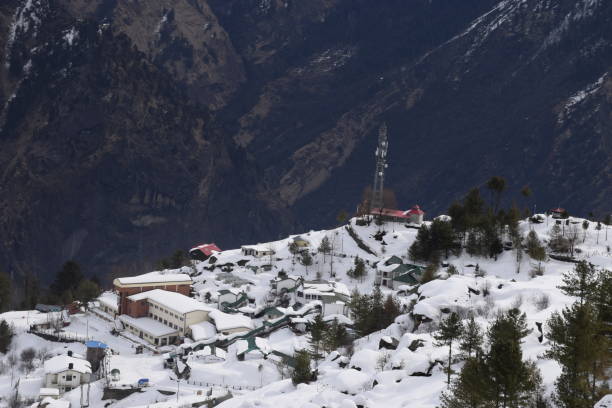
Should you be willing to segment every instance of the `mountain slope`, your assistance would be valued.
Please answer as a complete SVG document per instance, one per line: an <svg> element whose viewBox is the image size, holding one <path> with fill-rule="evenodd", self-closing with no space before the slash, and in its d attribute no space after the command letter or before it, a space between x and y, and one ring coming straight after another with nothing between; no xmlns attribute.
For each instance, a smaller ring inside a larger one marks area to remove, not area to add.
<svg viewBox="0 0 612 408"><path fill-rule="evenodd" d="M612 197L611 102L611 5L605 1L487 0L459 4L439 0L391 1L374 6L367 0L318 0L310 2L258 0L184 0L137 2L62 0L11 0L0 5L0 44L4 61L0 70L1 125L0 152L2 226L0 259L6 270L47 272L72 256L106 274L111 267L140 266L179 248L207 240L231 247L247 239L264 240L304 226L320 228L332 224L339 209L353 210L371 179L376 130L383 121L388 122L391 151L386 185L395 190L402 208L418 202L429 212L441 211L466 190L495 174L507 177L510 191L529 183L535 194L529 206L567 205L570 211L604 213Z"/></svg>

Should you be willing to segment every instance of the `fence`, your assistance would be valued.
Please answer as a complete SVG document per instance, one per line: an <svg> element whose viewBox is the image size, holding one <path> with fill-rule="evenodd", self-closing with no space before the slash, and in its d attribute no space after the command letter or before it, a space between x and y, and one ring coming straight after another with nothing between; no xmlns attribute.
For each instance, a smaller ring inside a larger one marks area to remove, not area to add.
<svg viewBox="0 0 612 408"><path fill-rule="evenodd" d="M53 329L41 329L43 330L35 329L31 329L30 332L39 336L47 339L52 340L63 342L79 342L84 343L94 339L90 336L85 336L78 333L61 331L57 332Z"/></svg>
<svg viewBox="0 0 612 408"><path fill-rule="evenodd" d="M238 385L224 384L204 382L197 381L191 380L185 380L186 383L190 385L204 387L213 387L230 388L234 390L256 390L262 386L242 385Z"/></svg>

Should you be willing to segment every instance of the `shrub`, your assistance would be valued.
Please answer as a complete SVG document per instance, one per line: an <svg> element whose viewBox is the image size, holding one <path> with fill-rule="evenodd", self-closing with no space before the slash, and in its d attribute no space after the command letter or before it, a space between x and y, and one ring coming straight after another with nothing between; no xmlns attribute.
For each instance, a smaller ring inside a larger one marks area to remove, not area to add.
<svg viewBox="0 0 612 408"><path fill-rule="evenodd" d="M534 300L534 304L537 310L540 311L544 310L548 308L550 304L550 299L549 295L545 294L543 294L540 296L535 298Z"/></svg>
<svg viewBox="0 0 612 408"><path fill-rule="evenodd" d="M456 266L452 264L450 264L447 269L447 274L450 276L458 274L458 270Z"/></svg>

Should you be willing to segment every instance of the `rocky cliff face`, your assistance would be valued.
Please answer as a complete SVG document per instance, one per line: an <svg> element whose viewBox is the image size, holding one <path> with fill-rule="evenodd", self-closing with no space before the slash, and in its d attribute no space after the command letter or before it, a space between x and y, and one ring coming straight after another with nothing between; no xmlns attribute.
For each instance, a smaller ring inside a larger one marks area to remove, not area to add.
<svg viewBox="0 0 612 408"><path fill-rule="evenodd" d="M489 0L456 3L438 0L390 1L375 5L365 0L153 0L149 1L11 0L0 4L0 100L0 266L18 272L52 273L65 260L73 257L100 275L130 264L135 270L177 248L209 240L228 247L247 241L267 240L294 229L321 227L332 223L339 209L352 210L371 178L376 130L382 121L388 122L391 151L387 183L406 207L417 202L432 212L442 210L456 197L495 174L507 177L511 191L530 183L539 208L560 204L580 213L608 211L611 197L612 7L607 1Z"/></svg>

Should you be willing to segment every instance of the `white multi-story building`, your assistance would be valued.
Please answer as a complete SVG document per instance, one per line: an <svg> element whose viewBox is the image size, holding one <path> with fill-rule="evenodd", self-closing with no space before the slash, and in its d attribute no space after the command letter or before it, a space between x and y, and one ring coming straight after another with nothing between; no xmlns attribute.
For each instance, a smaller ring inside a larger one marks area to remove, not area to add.
<svg viewBox="0 0 612 408"><path fill-rule="evenodd" d="M347 287L343 283L330 281L319 280L315 281L304 281L297 290L297 300L304 304L313 301L321 301L321 311L324 316L339 314L349 316L349 310L350 294Z"/></svg>

